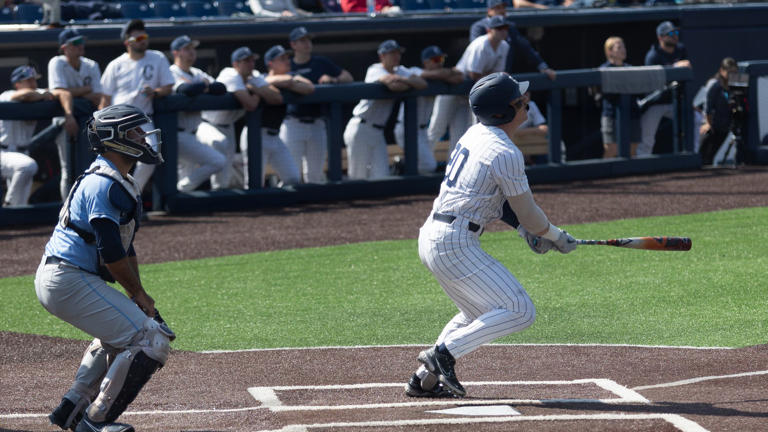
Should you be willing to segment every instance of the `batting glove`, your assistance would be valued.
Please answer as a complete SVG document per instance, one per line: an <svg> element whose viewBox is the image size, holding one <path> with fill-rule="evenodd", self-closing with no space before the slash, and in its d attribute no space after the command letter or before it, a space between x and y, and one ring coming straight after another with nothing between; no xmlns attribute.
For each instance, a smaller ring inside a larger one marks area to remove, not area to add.
<svg viewBox="0 0 768 432"><path fill-rule="evenodd" d="M543 254L547 252L554 247L554 243L550 240L535 235L526 230L522 225L518 225L518 232L520 237L526 240L527 243L532 251L538 254Z"/></svg>

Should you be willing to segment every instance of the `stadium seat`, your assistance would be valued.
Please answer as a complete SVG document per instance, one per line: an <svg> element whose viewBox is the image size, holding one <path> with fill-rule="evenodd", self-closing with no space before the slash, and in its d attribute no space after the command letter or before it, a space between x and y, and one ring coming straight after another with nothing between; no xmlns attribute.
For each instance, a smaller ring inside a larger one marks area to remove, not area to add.
<svg viewBox="0 0 768 432"><path fill-rule="evenodd" d="M0 8L0 22L12 22L14 19L13 13L11 9L7 7L2 7L4 8Z"/></svg>
<svg viewBox="0 0 768 432"><path fill-rule="evenodd" d="M154 16L162 18L181 17L186 16L186 13L176 1L166 0L160 0L152 3L150 6L154 13Z"/></svg>
<svg viewBox="0 0 768 432"><path fill-rule="evenodd" d="M485 9L487 6L485 0L456 0L456 9Z"/></svg>
<svg viewBox="0 0 768 432"><path fill-rule="evenodd" d="M123 16L123 17L131 19L138 18L148 18L154 16L154 13L151 9L146 3L137 1L123 1L119 3L119 8Z"/></svg>
<svg viewBox="0 0 768 432"><path fill-rule="evenodd" d="M427 0L431 9L435 10L456 9L456 4L455 0Z"/></svg>
<svg viewBox="0 0 768 432"><path fill-rule="evenodd" d="M431 8L430 4L425 0L400 0L400 6L404 11L408 11L425 10Z"/></svg>
<svg viewBox="0 0 768 432"><path fill-rule="evenodd" d="M250 7L242 0L219 0L214 3L214 7L217 9L218 15L225 16L231 16L237 13L251 13Z"/></svg>
<svg viewBox="0 0 768 432"><path fill-rule="evenodd" d="M214 16L218 15L218 13L213 7L210 3L204 1L194 0L185 1L182 5L186 12L187 16L195 17Z"/></svg>
<svg viewBox="0 0 768 432"><path fill-rule="evenodd" d="M14 15L15 21L22 23L33 23L41 21L43 16L42 6L36 4L26 3L22 3L16 5L14 9Z"/></svg>
<svg viewBox="0 0 768 432"><path fill-rule="evenodd" d="M339 0L321 0L321 3L323 8L325 12L330 13L341 13L343 12Z"/></svg>

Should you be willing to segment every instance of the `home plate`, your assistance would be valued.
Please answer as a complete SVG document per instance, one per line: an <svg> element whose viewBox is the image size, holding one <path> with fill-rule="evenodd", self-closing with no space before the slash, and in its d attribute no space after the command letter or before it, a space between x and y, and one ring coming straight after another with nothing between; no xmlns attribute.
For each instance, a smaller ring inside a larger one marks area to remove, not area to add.
<svg viewBox="0 0 768 432"><path fill-rule="evenodd" d="M432 413L453 415L476 416L507 416L520 415L522 414L508 405L485 405L483 406L464 406L448 409L425 411L428 413Z"/></svg>

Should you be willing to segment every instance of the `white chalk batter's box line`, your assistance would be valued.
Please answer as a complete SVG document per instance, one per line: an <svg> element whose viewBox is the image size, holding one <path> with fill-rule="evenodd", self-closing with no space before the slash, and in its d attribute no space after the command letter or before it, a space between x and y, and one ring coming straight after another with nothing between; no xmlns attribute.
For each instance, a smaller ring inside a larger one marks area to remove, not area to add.
<svg viewBox="0 0 768 432"><path fill-rule="evenodd" d="M283 405L276 392L285 391L312 390L346 390L380 388L394 387L403 388L403 383L371 383L336 385L312 385L292 386L248 387L248 392L264 407L273 412L296 411L316 411L362 409L441 406L450 405L538 405L556 403L580 403L621 404L638 403L649 404L650 402L640 394L609 379L579 379L575 380L539 381L498 381L464 382L468 386L506 386L541 385L563 386L570 385L593 384L618 396L617 398L601 399L491 399L471 400L458 398L433 400L421 400L410 402L345 405Z"/></svg>

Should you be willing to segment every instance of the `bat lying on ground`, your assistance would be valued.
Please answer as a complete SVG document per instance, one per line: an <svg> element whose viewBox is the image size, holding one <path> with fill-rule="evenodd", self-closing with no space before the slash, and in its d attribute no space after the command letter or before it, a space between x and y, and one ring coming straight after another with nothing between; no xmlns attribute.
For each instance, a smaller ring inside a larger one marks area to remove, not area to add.
<svg viewBox="0 0 768 432"><path fill-rule="evenodd" d="M687 251L691 249L692 243L690 238L684 237L663 236L653 237L637 237L623 238L604 240L588 240L576 239L578 245L603 245L628 248L649 250L672 251Z"/></svg>

